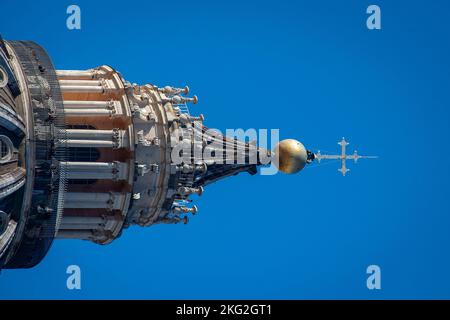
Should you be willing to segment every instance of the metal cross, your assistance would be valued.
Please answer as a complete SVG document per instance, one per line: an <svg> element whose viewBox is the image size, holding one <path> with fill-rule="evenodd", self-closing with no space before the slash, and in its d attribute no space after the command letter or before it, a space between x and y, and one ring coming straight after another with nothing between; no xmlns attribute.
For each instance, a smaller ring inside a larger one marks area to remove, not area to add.
<svg viewBox="0 0 450 320"><path fill-rule="evenodd" d="M319 164L322 159L340 159L341 161L341 168L338 169L342 174L344 177L348 171L350 171L351 170L346 167L346 160L354 160L355 163L357 163L357 160L361 158L368 158L372 159L375 158L379 158L376 156L364 156L358 155L356 149L352 155L347 155L346 152L346 146L350 144L346 141L344 137L343 137L341 141L337 143L341 146L341 154L339 155L330 155L322 154L321 155L320 150L315 154L315 158L319 162Z"/></svg>

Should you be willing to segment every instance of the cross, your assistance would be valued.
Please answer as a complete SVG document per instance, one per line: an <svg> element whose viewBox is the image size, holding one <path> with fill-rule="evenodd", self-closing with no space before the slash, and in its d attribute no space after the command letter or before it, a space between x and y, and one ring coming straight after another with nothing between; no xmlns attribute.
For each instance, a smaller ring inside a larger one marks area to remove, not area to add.
<svg viewBox="0 0 450 320"><path fill-rule="evenodd" d="M316 160L320 163L321 159L340 159L341 161L341 168L338 169L342 174L344 177L348 171L350 171L351 170L346 167L346 160L354 160L355 163L357 163L357 160L363 158L368 158L372 159L375 158L379 158L376 156L364 156L358 155L357 151L355 150L353 154L351 155L346 154L346 146L350 144L344 139L346 138L342 138L342 140L338 143L341 147L341 154L339 155L330 155L322 154L321 155L320 150L314 155Z"/></svg>

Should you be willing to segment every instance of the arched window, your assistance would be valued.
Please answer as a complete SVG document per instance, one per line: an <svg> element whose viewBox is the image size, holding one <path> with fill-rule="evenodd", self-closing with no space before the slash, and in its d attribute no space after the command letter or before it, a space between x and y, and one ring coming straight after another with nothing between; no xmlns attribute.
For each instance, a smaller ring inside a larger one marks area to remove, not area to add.
<svg viewBox="0 0 450 320"><path fill-rule="evenodd" d="M8 83L8 76L5 70L1 67L0 68L0 88L1 88L5 87Z"/></svg>
<svg viewBox="0 0 450 320"><path fill-rule="evenodd" d="M0 210L0 235L2 235L6 230L8 226L9 221L9 217L5 212Z"/></svg>
<svg viewBox="0 0 450 320"><path fill-rule="evenodd" d="M12 141L6 136L4 135L0 135L0 163L8 162L12 157L13 152L14 148Z"/></svg>

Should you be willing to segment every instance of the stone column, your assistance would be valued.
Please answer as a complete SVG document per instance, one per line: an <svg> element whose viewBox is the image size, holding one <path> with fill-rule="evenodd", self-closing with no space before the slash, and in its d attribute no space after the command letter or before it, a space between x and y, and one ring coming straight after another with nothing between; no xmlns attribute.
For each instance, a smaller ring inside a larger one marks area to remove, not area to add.
<svg viewBox="0 0 450 320"><path fill-rule="evenodd" d="M121 210L126 195L119 193L109 192L111 193L92 193L74 192L70 192L66 194L64 207L67 208L106 208L112 210Z"/></svg>
<svg viewBox="0 0 450 320"><path fill-rule="evenodd" d="M123 180L127 178L127 164L119 162L66 162L60 164L65 167L66 171L66 175L68 179L108 179Z"/></svg>

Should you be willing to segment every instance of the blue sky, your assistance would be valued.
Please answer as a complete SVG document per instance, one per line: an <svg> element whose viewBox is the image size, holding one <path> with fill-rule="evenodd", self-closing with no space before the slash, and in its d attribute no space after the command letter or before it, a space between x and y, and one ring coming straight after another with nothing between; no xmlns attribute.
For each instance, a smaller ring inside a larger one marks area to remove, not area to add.
<svg viewBox="0 0 450 320"><path fill-rule="evenodd" d="M449 120L450 28L447 21L449 4L445 1L341 1L145 1L136 6L117 1L21 1L20 6L10 1L1 3L0 31L5 39L34 40L46 48L58 69L85 69L105 64L113 66L132 82L180 86L187 84L201 101L190 109L193 114L204 113L206 125L223 130L227 128L279 128L281 138L296 138L315 151L339 152L337 141L344 135L350 143L348 149L381 156L376 160L363 160L356 165L349 163L350 173L344 178L337 171L338 163L308 168L296 175L254 176L242 174L207 187L203 196L195 200L201 211L186 225L163 225L147 228L132 227L111 245L101 246L81 241L56 241L44 261L31 270L3 270L0 276L0 298L136 298L140 299L191 298L358 298L450 298L449 215L448 189L449 167ZM380 5L382 15L382 30L370 32L366 27L366 7L371 4ZM69 31L65 25L67 5L79 4L82 14L82 30ZM82 290L66 290L66 266L78 264L82 271ZM366 267L372 264L381 266L382 290L366 289Z"/></svg>

